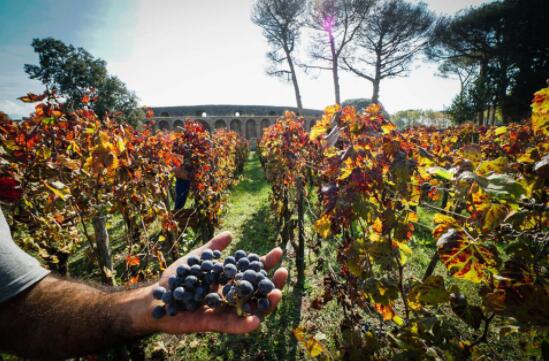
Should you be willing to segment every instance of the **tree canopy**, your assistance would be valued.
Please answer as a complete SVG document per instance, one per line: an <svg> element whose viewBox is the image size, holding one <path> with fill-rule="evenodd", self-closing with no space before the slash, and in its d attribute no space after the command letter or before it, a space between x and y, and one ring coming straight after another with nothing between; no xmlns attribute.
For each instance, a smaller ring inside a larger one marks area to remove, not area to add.
<svg viewBox="0 0 549 361"><path fill-rule="evenodd" d="M108 74L105 61L95 57L83 48L77 48L50 37L42 39L34 39L31 45L39 57L39 65L25 64L24 69L31 79L36 79L40 81L49 89L54 89L67 100L67 105L72 108L77 108L87 104L81 99L93 90L96 100L88 105L100 116L110 113L122 112L124 119L133 122L144 116L138 108L138 99L132 91L128 90L125 84L115 76Z"/></svg>

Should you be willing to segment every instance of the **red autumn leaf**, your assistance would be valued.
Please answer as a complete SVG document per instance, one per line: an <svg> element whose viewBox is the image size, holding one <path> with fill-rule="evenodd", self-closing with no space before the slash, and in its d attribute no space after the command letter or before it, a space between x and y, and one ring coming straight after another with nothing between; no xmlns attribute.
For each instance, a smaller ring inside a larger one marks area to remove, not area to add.
<svg viewBox="0 0 549 361"><path fill-rule="evenodd" d="M13 178L8 176L0 176L0 200L5 202L14 203L21 198L22 191L19 187L19 183Z"/></svg>
<svg viewBox="0 0 549 361"><path fill-rule="evenodd" d="M126 263L128 267L134 266L138 266L140 265L140 261L139 257L135 256L132 256L130 255L126 257Z"/></svg>

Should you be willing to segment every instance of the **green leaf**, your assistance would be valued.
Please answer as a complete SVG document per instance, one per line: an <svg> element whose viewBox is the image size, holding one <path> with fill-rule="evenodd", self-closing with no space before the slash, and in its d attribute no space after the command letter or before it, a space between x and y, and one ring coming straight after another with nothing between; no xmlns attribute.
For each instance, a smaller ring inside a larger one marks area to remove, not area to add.
<svg viewBox="0 0 549 361"><path fill-rule="evenodd" d="M439 178L450 181L454 180L455 170L451 169L446 169L441 167L435 166L436 167L431 167L427 168L427 172L432 175Z"/></svg>

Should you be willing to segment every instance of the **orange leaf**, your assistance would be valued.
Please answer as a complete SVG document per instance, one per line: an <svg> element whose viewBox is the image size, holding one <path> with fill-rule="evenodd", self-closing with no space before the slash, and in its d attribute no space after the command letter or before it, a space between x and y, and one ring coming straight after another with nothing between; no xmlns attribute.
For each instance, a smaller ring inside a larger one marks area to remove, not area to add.
<svg viewBox="0 0 549 361"><path fill-rule="evenodd" d="M127 266L131 267L132 266L138 266L140 265L140 261L139 257L135 256L127 256L126 258L126 262Z"/></svg>

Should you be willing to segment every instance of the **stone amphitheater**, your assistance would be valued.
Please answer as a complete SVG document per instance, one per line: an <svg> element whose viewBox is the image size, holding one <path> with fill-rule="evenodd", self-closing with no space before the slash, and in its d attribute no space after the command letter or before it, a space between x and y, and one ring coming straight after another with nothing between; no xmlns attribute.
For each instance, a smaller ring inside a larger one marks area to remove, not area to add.
<svg viewBox="0 0 549 361"><path fill-rule="evenodd" d="M206 129L210 131L221 128L233 130L239 133L254 144L256 139L262 135L263 129L273 124L286 110L290 110L303 117L305 121L305 126L309 131L318 118L322 115L322 111L310 109L304 109L300 111L296 108L290 107L268 106L240 105L195 105L193 106L185 106L153 107L154 114L158 115L153 118L155 127L159 129L174 130L179 126L183 125L184 121L191 119L195 120L203 124Z"/></svg>

